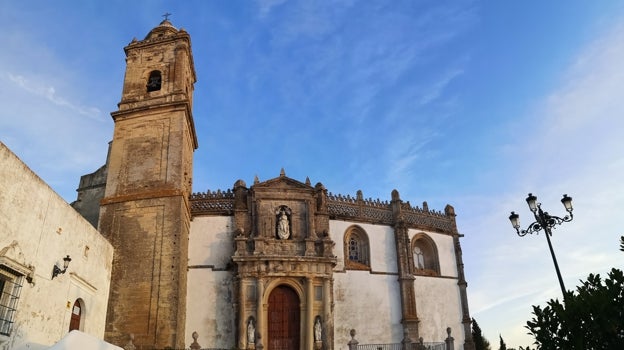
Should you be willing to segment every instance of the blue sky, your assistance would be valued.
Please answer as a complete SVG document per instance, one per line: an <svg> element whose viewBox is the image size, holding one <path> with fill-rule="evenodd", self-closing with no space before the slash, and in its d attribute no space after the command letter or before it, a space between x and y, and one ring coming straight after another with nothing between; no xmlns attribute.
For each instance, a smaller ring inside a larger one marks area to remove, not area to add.
<svg viewBox="0 0 624 350"><path fill-rule="evenodd" d="M624 97L624 3L617 1L289 1L279 0L247 1L44 1L22 2L0 0L0 18L4 31L0 43L0 139L67 201L74 201L79 177L102 166L114 125L110 116L120 99L125 66L123 48L135 37L141 39L170 11L172 24L191 33L198 82L195 86L194 115L200 145L195 155L194 191L229 189L238 178L251 184L256 174L262 181L278 176L282 167L291 178L323 183L332 193L354 195L360 188L366 197L388 200L395 187L404 200L442 210L447 203L455 206L462 239L471 313L493 344L500 333L510 347L532 343L523 326L530 317L531 306L561 295L543 234L518 238L507 220L510 210L518 211L525 226L531 222L524 198L532 191L552 214L564 214L559 198L565 192L574 198L575 220L554 230L553 243L567 288L571 289L590 273L603 273L612 267L623 267L617 241L624 232L619 217L624 209Z"/></svg>

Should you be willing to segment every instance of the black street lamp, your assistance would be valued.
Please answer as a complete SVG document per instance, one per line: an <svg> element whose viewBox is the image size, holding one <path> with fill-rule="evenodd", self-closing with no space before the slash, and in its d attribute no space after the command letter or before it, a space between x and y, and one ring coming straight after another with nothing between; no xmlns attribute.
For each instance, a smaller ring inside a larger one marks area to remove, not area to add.
<svg viewBox="0 0 624 350"><path fill-rule="evenodd" d="M509 219L512 225L516 230L518 235L522 237L528 234L539 233L543 228L546 237L557 275L562 292L565 298L566 290L562 278L550 238L552 234L552 228L557 225L560 225L564 222L572 221L573 215L572 198L565 193L561 201L569 215L567 215L562 218L550 215L541 209L541 203L537 203L537 197L530 193L526 199L528 206L533 213L536 221L530 224L526 230L520 230L519 215L512 211Z"/></svg>
<svg viewBox="0 0 624 350"><path fill-rule="evenodd" d="M52 278L50 279L53 279L59 275L59 274L63 274L67 271L69 263L72 260L68 254L64 259L63 257L63 269L59 268L56 264L53 266Z"/></svg>

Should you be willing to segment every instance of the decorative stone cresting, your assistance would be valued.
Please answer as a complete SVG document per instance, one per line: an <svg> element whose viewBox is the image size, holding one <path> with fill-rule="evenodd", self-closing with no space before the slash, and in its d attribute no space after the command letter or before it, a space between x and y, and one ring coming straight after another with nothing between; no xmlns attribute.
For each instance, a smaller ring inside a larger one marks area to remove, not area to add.
<svg viewBox="0 0 624 350"><path fill-rule="evenodd" d="M355 196L327 193L327 206L328 214L333 218L390 225L394 224L391 205L390 201L381 201L380 199L364 198L360 190ZM425 227L447 232L455 232L455 216L451 206L447 206L444 211L429 210L427 203L423 202L423 207L412 206L409 201L401 203L402 218L409 226ZM229 189L225 191L218 190L192 194L190 198L192 215L233 215L235 197L233 191Z"/></svg>
<svg viewBox="0 0 624 350"><path fill-rule="evenodd" d="M234 193L229 188L226 192L220 190L195 193L191 194L190 198L191 202L191 211L194 215L199 214L221 214L232 215L234 206L234 200L235 198Z"/></svg>

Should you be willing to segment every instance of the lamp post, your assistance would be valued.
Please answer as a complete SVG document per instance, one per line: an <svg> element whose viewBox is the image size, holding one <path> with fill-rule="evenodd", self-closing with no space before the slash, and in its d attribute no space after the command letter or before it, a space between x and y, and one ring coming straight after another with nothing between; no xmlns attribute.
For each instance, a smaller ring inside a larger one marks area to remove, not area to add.
<svg viewBox="0 0 624 350"><path fill-rule="evenodd" d="M519 215L512 211L509 219L512 225L516 230L518 235L522 237L528 234L539 233L539 231L544 230L561 289L564 297L565 297L566 290L562 278L550 238L552 234L552 230L556 225L560 225L564 222L572 221L573 215L572 198L565 193L561 201L569 215L562 217L553 216L542 210L541 203L537 203L537 197L530 193L529 193L526 201L535 218L534 222L530 224L526 230L520 230L520 226Z"/></svg>

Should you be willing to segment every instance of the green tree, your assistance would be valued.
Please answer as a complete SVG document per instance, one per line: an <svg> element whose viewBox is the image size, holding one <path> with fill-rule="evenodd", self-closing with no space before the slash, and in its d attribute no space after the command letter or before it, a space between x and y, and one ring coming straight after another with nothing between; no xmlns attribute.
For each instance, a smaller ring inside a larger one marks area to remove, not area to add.
<svg viewBox="0 0 624 350"><path fill-rule="evenodd" d="M499 350L507 350L506 344L505 343L501 335L499 334L500 343L499 348Z"/></svg>
<svg viewBox="0 0 624 350"><path fill-rule="evenodd" d="M620 241L620 250L623 251L624 251L624 236L621 236Z"/></svg>
<svg viewBox="0 0 624 350"><path fill-rule="evenodd" d="M613 268L608 274L607 278L603 281L599 274L590 274L586 281L577 287L576 292L568 291L564 297L564 303L554 300L550 300L545 307L533 306L534 317L528 322L526 327L535 339L535 343L540 350L561 349L579 350L624 349L624 274L621 270ZM621 248L624 252L624 237L621 237L622 244Z"/></svg>
<svg viewBox="0 0 624 350"><path fill-rule="evenodd" d="M491 350L490 344L488 340L482 335L482 332L478 324L474 318L472 318L472 335L475 346L475 350Z"/></svg>

